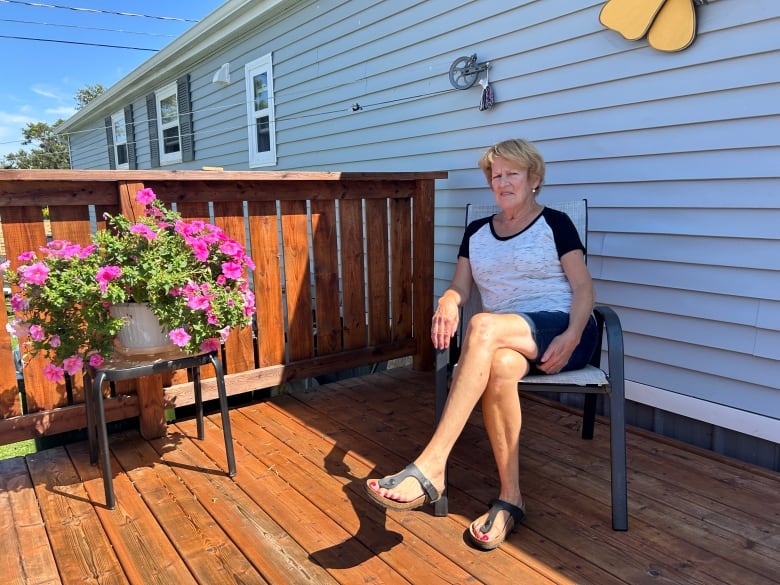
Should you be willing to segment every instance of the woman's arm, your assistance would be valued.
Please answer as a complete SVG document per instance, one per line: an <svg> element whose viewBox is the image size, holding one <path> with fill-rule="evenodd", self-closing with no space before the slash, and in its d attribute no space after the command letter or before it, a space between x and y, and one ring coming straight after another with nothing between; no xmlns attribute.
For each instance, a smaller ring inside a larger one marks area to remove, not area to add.
<svg viewBox="0 0 780 585"><path fill-rule="evenodd" d="M469 260L464 257L459 257L453 278L449 286L439 299L432 321L431 338L436 349L448 349L452 336L456 333L460 315L460 307L468 300L473 282Z"/></svg>
<svg viewBox="0 0 780 585"><path fill-rule="evenodd" d="M559 372L566 364L580 341L583 332L593 310L595 295L592 280L581 250L574 250L563 255L560 261L573 292L568 328L553 340L541 360L540 369L549 374Z"/></svg>

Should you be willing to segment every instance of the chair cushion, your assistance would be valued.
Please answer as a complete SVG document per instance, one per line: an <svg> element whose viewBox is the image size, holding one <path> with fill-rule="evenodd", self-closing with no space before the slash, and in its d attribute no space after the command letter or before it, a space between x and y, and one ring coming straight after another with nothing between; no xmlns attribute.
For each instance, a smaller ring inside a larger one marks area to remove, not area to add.
<svg viewBox="0 0 780 585"><path fill-rule="evenodd" d="M606 373L602 370L591 365L589 365L584 368L579 370L573 370L551 375L529 375L520 380L520 384L526 383L552 385L574 385L583 386L590 385L603 386L608 385Z"/></svg>

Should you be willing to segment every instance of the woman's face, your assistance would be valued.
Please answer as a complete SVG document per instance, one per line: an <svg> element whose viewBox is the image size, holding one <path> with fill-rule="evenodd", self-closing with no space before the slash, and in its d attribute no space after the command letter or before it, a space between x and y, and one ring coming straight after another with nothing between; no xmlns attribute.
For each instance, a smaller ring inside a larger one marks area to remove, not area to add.
<svg viewBox="0 0 780 585"><path fill-rule="evenodd" d="M533 190L538 187L539 179L529 178L527 169L521 168L501 157L496 157L492 164L491 187L498 205L503 208L517 206L527 203L535 197Z"/></svg>

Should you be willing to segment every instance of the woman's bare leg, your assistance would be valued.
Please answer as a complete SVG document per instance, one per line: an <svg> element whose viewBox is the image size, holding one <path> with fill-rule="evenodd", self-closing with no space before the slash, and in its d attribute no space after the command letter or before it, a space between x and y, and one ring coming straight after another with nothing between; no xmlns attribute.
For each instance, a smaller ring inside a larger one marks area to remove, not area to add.
<svg viewBox="0 0 780 585"><path fill-rule="evenodd" d="M482 398L488 385L495 355L498 350L509 348L520 354L533 358L537 350L528 324L523 318L516 315L501 315L481 313L474 316L470 322L465 337L459 363L454 373L449 395L445 405L441 420L428 444L414 462L420 470L440 492L444 487L444 472L447 459L477 402ZM417 479L408 478L392 489L380 488L376 480L369 480L368 487L384 497L403 502L414 500L423 492ZM518 382L519 376L513 382Z"/></svg>
<svg viewBox="0 0 780 585"><path fill-rule="evenodd" d="M527 359L513 350L503 349L496 352L493 359L490 379L482 398L482 412L498 470L500 485L499 499L519 507L524 506L519 483L519 439L522 421L522 417L517 385L518 380L527 373L529 367ZM471 530L476 538L487 541L492 540L501 532L509 519L509 513L500 510L490 532L486 535L480 531L488 516L487 512L472 523Z"/></svg>

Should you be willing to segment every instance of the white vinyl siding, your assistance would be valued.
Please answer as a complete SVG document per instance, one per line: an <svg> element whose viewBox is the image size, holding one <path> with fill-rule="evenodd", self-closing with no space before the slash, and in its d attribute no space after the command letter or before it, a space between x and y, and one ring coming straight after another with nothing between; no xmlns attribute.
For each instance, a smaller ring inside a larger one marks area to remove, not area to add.
<svg viewBox="0 0 780 585"><path fill-rule="evenodd" d="M247 99L247 117L249 152L249 167L271 166L276 164L276 149L274 111L273 75L272 66L272 55L268 54L247 64L245 68L245 72Z"/></svg>

